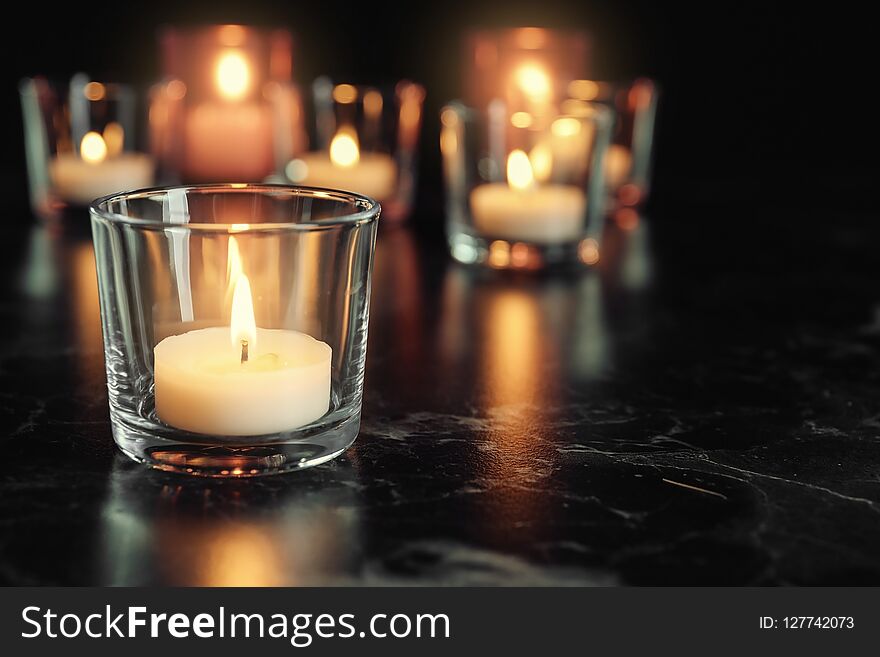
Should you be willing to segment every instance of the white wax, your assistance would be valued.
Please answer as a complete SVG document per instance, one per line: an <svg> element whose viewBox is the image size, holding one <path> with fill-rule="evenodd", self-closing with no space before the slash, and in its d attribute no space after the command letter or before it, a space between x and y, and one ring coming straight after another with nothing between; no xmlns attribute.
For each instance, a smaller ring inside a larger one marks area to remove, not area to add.
<svg viewBox="0 0 880 657"><path fill-rule="evenodd" d="M66 202L85 206L97 198L117 192L153 186L154 178L154 163L148 155L139 153L125 153L98 163L90 163L71 153L64 153L50 160L49 170L55 193Z"/></svg>
<svg viewBox="0 0 880 657"><path fill-rule="evenodd" d="M213 327L165 338L154 348L156 412L162 421L174 427L201 434L242 436L274 433L295 429L321 418L329 410L331 383L331 347L301 332L273 329L257 329L256 344L250 351L248 363L241 363L241 351L231 344L229 327Z"/></svg>
<svg viewBox="0 0 880 657"><path fill-rule="evenodd" d="M583 234L586 203L586 195L575 186L548 184L525 190L512 189L505 183L493 183L478 186L471 193L470 202L473 221L477 230L486 237L545 244L559 244L579 239Z"/></svg>
<svg viewBox="0 0 880 657"><path fill-rule="evenodd" d="M394 193L397 177L397 167L392 157L382 153L361 153L358 162L350 166L341 166L333 163L326 152L311 152L300 156L296 172L301 174L295 182L305 185L345 190L365 195L380 201L390 199Z"/></svg>
<svg viewBox="0 0 880 657"><path fill-rule="evenodd" d="M184 129L184 175L191 180L218 182L259 182L274 170L274 160L271 116L268 108L254 103L211 102L198 105L187 113Z"/></svg>

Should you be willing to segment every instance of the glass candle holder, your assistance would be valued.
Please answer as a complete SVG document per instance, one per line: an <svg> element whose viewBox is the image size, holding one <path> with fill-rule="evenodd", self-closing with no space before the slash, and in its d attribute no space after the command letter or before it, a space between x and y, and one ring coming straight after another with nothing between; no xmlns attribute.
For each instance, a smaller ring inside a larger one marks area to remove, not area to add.
<svg viewBox="0 0 880 657"><path fill-rule="evenodd" d="M485 109L494 98L506 102L511 111L528 110L531 104L559 100L556 94L559 80L565 82L590 76L590 39L585 32L532 27L471 31L465 38L464 73L465 92L462 100L471 106Z"/></svg>
<svg viewBox="0 0 880 657"><path fill-rule="evenodd" d="M570 82L567 89L567 97L562 106L570 108L586 102L604 103L615 110L616 121L611 145L606 158L605 171L605 182L610 198L607 210L615 215L622 209L638 207L646 203L650 190L654 131L659 93L656 83L646 78L640 78L630 83L609 83L583 79Z"/></svg>
<svg viewBox="0 0 880 657"><path fill-rule="evenodd" d="M260 182L283 166L295 151L302 131L298 92L291 83L292 41L290 34L280 30L264 30L238 25L217 25L183 29L167 27L160 36L164 78L151 91L150 125L152 150L161 164L163 179L189 183L216 182Z"/></svg>
<svg viewBox="0 0 880 657"><path fill-rule="evenodd" d="M312 85L309 126L311 149L299 153L284 166L284 174L289 181L300 184L346 189L377 199L383 205L383 220L399 221L407 217L412 206L417 180L417 151L425 91L420 85L403 80L391 89L347 84L335 84L327 78L319 78Z"/></svg>
<svg viewBox="0 0 880 657"><path fill-rule="evenodd" d="M153 158L138 150L138 110L136 93L129 85L104 83L92 80L86 74L76 74L67 85L54 84L43 78L23 79L20 88L31 204L36 215L45 220L56 220L72 214L86 215L86 207L96 198L120 191L148 187L154 183L155 168Z"/></svg>
<svg viewBox="0 0 880 657"><path fill-rule="evenodd" d="M454 102L441 111L441 147L446 188L447 234L452 256L463 263L481 263L496 268L534 269L576 263L591 265L598 262L604 212L603 165L613 126L613 112L603 105L587 104L575 115L535 114L519 111L510 113L501 101L494 101L485 113Z"/></svg>
<svg viewBox="0 0 880 657"><path fill-rule="evenodd" d="M127 456L163 470L209 476L245 477L310 467L337 456L354 441L359 429L365 360L371 272L379 205L366 197L341 192L285 186L233 184L155 189L107 197L92 205L91 210L101 307L111 422L116 443Z"/></svg>

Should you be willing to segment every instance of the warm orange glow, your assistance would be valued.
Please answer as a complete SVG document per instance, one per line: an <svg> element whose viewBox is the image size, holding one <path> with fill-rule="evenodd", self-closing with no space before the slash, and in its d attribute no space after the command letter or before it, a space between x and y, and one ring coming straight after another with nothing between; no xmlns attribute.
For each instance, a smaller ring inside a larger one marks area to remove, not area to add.
<svg viewBox="0 0 880 657"><path fill-rule="evenodd" d="M225 52L218 59L215 76L218 89L223 97L229 100L238 100L246 94L250 83L250 72L247 60L240 51L232 49Z"/></svg>
<svg viewBox="0 0 880 657"><path fill-rule="evenodd" d="M552 89L551 81L546 71L540 67L534 64L526 64L517 69L515 75L515 79L517 84L523 92L533 100L538 101L546 101L550 97Z"/></svg>
<svg viewBox="0 0 880 657"><path fill-rule="evenodd" d="M581 129L581 122L575 118L569 117L557 118L552 124L551 127L552 134L558 137L567 137L574 136L580 133Z"/></svg>
<svg viewBox="0 0 880 657"><path fill-rule="evenodd" d="M186 94L186 84L180 80L170 80L166 86L166 93L171 100L180 100L184 98Z"/></svg>
<svg viewBox="0 0 880 657"><path fill-rule="evenodd" d="M256 325L251 290L248 277L244 274L240 274L235 282L232 303L230 333L231 343L237 350L241 348L242 342L246 341L252 354L256 343Z"/></svg>
<svg viewBox="0 0 880 657"><path fill-rule="evenodd" d="M356 87L350 84L339 84L334 87L332 95L335 101L341 104L349 104L354 102L357 100L358 94Z"/></svg>
<svg viewBox="0 0 880 657"><path fill-rule="evenodd" d="M115 157L121 154L123 150L125 133L122 125L116 122L110 122L105 127L103 133L103 137L106 147L108 157Z"/></svg>
<svg viewBox="0 0 880 657"><path fill-rule="evenodd" d="M637 228L639 221L639 216L637 212L631 208L621 208L615 215L615 220L620 228L626 231L631 231Z"/></svg>
<svg viewBox="0 0 880 657"><path fill-rule="evenodd" d="M529 160L535 179L540 182L545 182L549 179L552 172L552 167L553 161L552 150L547 143L542 142L535 145L529 153Z"/></svg>
<svg viewBox="0 0 880 657"><path fill-rule="evenodd" d="M508 266L510 262L510 244L502 240L495 240L489 246L489 252L487 261L490 266L498 268L504 268Z"/></svg>
<svg viewBox="0 0 880 657"><path fill-rule="evenodd" d="M107 156L107 146L102 136L98 132L90 131L83 137L80 147L80 152L83 160L91 164L97 164L105 160Z"/></svg>
<svg viewBox="0 0 880 657"><path fill-rule="evenodd" d="M534 177L529 157L524 151L517 149L510 153L507 163L507 180L510 187L519 190L527 190L534 186Z"/></svg>
<svg viewBox="0 0 880 657"><path fill-rule="evenodd" d="M91 101L98 101L104 98L106 93L105 86L101 83L92 81L85 85L83 91L85 97Z"/></svg>
<svg viewBox="0 0 880 657"><path fill-rule="evenodd" d="M521 111L512 113L510 121L513 126L519 128L527 128L531 126L533 121L532 115L527 112Z"/></svg>
<svg viewBox="0 0 880 657"><path fill-rule="evenodd" d="M200 555L199 566L195 571L198 585L231 587L250 586L276 586L283 583L281 556L272 534L259 525L232 525L209 533L199 545L204 550Z"/></svg>
<svg viewBox="0 0 880 657"><path fill-rule="evenodd" d="M441 153L446 157L456 154L458 149L458 140L457 135L454 129L444 126L441 130L440 141Z"/></svg>
<svg viewBox="0 0 880 657"><path fill-rule="evenodd" d="M587 117L589 116L594 112L586 101L574 99L567 99L560 104L560 109L563 114L569 115L575 117Z"/></svg>
<svg viewBox="0 0 880 657"><path fill-rule="evenodd" d="M588 238L583 240L579 246L578 253L579 257L584 264L590 265L594 265L598 263L600 258L600 254L598 244L596 240L592 238Z"/></svg>
<svg viewBox="0 0 880 657"><path fill-rule="evenodd" d="M587 101L595 99L600 94L600 87L597 82L590 80L574 80L568 84L568 93L573 98Z"/></svg>
<svg viewBox="0 0 880 657"><path fill-rule="evenodd" d="M330 158L334 165L346 168L354 166L359 162L360 157L358 141L356 135L353 131L342 129L333 138L330 145Z"/></svg>
<svg viewBox="0 0 880 657"><path fill-rule="evenodd" d="M375 90L369 90L364 94L363 103L366 116L373 119L376 119L381 116L383 105L383 99L381 93Z"/></svg>
<svg viewBox="0 0 880 657"><path fill-rule="evenodd" d="M530 259L529 248L526 244L517 242L512 245L510 253L510 262L512 267L517 268L526 268L529 264Z"/></svg>
<svg viewBox="0 0 880 657"><path fill-rule="evenodd" d="M398 92L400 105L399 122L399 127L401 138L408 142L414 142L417 137L417 132L421 119L421 109L424 98L424 90L416 84L407 84L398 87Z"/></svg>
<svg viewBox="0 0 880 657"><path fill-rule="evenodd" d="M545 46L547 39L547 34L545 29L532 27L530 28L521 28L516 31L515 38L518 47L526 49L539 49Z"/></svg>
<svg viewBox="0 0 880 657"><path fill-rule="evenodd" d="M244 26L231 24L220 27L218 38L222 45L232 47L240 46L244 43L246 36L246 31Z"/></svg>

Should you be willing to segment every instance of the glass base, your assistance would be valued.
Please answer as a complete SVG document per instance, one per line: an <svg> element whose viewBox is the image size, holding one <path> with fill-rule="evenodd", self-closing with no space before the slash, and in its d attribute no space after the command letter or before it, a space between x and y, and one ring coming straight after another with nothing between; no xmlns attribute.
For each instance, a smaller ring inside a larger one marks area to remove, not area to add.
<svg viewBox="0 0 880 657"><path fill-rule="evenodd" d="M599 243L593 238L587 237L574 241L556 244L540 244L474 235L462 231L451 233L448 238L451 255L456 260L465 264L477 264L499 269L534 270L589 266L596 265L600 258Z"/></svg>
<svg viewBox="0 0 880 657"><path fill-rule="evenodd" d="M359 430L360 418L359 413L325 430L302 437L285 439L284 435L255 437L245 442L228 440L210 442L210 437L206 436L204 441L190 439L195 435L181 432L181 440L160 436L133 425L118 417L111 417L114 440L122 452L132 459L159 470L203 477L238 478L278 474L308 468L331 460L339 455L354 442Z"/></svg>

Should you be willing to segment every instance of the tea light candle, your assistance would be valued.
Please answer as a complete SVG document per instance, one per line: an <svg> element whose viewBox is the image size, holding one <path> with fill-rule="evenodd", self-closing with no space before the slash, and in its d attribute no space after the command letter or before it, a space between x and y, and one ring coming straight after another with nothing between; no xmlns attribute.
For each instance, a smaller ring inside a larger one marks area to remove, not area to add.
<svg viewBox="0 0 880 657"><path fill-rule="evenodd" d="M246 436L276 433L295 429L318 419L328 412L330 402L332 350L329 345L303 333L290 330L256 328L249 279L242 273L235 284L232 306L232 321L229 327L204 328L165 338L154 348L156 413L165 424L196 433L215 435Z"/></svg>
<svg viewBox="0 0 880 657"><path fill-rule="evenodd" d="M586 204L586 195L578 188L572 185L550 184L536 186L528 156L522 150L514 150L507 159L508 183L494 183L477 186L471 193L470 202L474 225L481 234L488 237L550 245L563 243L577 240L582 235Z"/></svg>
<svg viewBox="0 0 880 657"><path fill-rule="evenodd" d="M383 153L361 153L354 133L341 131L336 134L331 142L329 152L311 152L291 161L286 168L286 175L294 182L306 185L348 190L362 194L382 201L391 198L394 192L397 178L397 167L392 157Z"/></svg>
<svg viewBox="0 0 880 657"><path fill-rule="evenodd" d="M154 165L152 160L147 154L123 152L109 158L106 142L98 132L89 132L83 137L80 147L81 158L72 153L62 153L52 159L49 164L49 171L55 193L61 200L78 205L87 205L94 199L116 192L152 186L154 179Z"/></svg>
<svg viewBox="0 0 880 657"><path fill-rule="evenodd" d="M233 47L221 54L216 63L214 81L219 98L195 106L187 114L184 129L184 174L191 179L217 181L252 182L260 180L274 170L271 110L267 106L247 100L252 84L251 67L244 53Z"/></svg>

